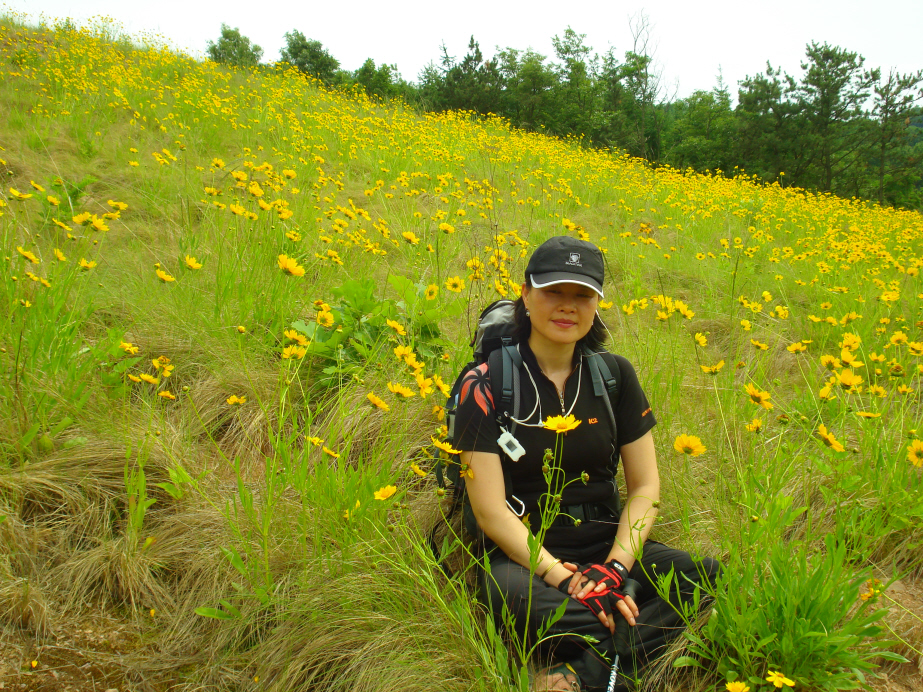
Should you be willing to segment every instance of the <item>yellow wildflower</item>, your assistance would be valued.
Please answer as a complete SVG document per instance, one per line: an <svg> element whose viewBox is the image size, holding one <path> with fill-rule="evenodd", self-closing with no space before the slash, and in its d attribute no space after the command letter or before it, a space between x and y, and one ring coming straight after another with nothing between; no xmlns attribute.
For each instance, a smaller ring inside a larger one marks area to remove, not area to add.
<svg viewBox="0 0 923 692"><path fill-rule="evenodd" d="M383 501L388 499L394 495L397 490L396 486L392 485L387 485L374 492L374 499Z"/></svg>
<svg viewBox="0 0 923 692"><path fill-rule="evenodd" d="M704 453L706 449L699 437L685 434L681 434L675 439L674 448L677 452L695 457Z"/></svg>
<svg viewBox="0 0 923 692"><path fill-rule="evenodd" d="M582 421L578 420L577 421L573 415L559 416L550 416L543 422L543 428L554 431L557 434L566 433L574 429L580 425Z"/></svg>
<svg viewBox="0 0 923 692"><path fill-rule="evenodd" d="M445 284L445 288L450 291L457 293L459 293L465 289L465 283L460 277L456 276L450 278L446 280Z"/></svg>
<svg viewBox="0 0 923 692"><path fill-rule="evenodd" d="M386 322L387 326L393 329L398 335L405 336L407 333L405 329L401 323L397 321L386 318Z"/></svg>
<svg viewBox="0 0 923 692"><path fill-rule="evenodd" d="M795 683L786 677L780 672L774 671L769 671L765 681L772 683L777 688L781 688L785 685L793 687Z"/></svg>
<svg viewBox="0 0 923 692"><path fill-rule="evenodd" d="M380 398L371 392L367 394L368 401L374 406L386 412L388 412L390 409L389 405Z"/></svg>
<svg viewBox="0 0 923 692"><path fill-rule="evenodd" d="M280 254L278 257L278 266L287 274L293 276L300 277L305 274L305 270L303 266L299 265L295 258L291 258L284 254Z"/></svg>

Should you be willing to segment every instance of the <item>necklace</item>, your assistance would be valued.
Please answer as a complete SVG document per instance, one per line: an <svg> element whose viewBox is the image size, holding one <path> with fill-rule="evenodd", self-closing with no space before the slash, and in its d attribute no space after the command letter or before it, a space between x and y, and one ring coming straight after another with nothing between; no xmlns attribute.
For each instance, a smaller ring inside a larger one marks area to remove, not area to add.
<svg viewBox="0 0 923 692"><path fill-rule="evenodd" d="M539 392L537 385L530 368L528 364L524 362L525 368L533 387L536 398L536 403L529 415L522 419L511 418L516 424L528 427L543 427L544 425ZM579 397L580 389L582 381L582 370L583 358L581 354L579 365L577 366L578 374L578 380L577 391L569 410L566 407L563 391L557 390L557 386L555 386L561 408L562 415L566 416L570 415L574 408ZM538 410L538 423L533 423L526 422L530 420ZM543 375L546 373L539 368Z"/></svg>

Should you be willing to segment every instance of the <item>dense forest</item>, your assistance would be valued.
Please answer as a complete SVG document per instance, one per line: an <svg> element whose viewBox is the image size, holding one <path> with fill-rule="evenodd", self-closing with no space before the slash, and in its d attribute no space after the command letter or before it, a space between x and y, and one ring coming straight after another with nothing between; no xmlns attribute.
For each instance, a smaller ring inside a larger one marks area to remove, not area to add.
<svg viewBox="0 0 923 692"><path fill-rule="evenodd" d="M576 139L588 145L623 150L654 165L735 174L744 172L767 181L909 208L923 208L923 70L908 74L867 67L861 54L824 43L807 44L800 74L790 75L768 63L765 71L739 81L735 105L731 90L719 74L714 88L679 99L671 94L651 53L651 27L643 15L632 20L633 46L619 57L613 48L601 55L585 44L585 36L569 28L552 39L554 58L526 49L505 48L487 59L473 35L463 58L450 55L443 44L441 55L422 70L415 83L402 79L396 65L378 64L371 57L356 71L346 71L321 43L296 30L286 33L280 62L267 69L289 64L333 87L364 89L369 95L385 99L400 99L424 111L458 109L502 116L518 127ZM234 28L223 25L221 37L207 46L209 59L235 65L259 65L263 50Z"/></svg>

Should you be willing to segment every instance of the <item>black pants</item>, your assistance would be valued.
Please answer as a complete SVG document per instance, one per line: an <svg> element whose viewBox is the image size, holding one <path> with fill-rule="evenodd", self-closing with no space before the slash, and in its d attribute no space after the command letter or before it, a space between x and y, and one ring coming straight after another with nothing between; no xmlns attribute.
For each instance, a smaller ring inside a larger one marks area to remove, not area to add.
<svg viewBox="0 0 923 692"><path fill-rule="evenodd" d="M479 581L481 597L490 608L498 628L504 628L501 603L506 602L513 617L517 634L532 644L536 641L538 629L567 598L568 604L564 614L544 636L558 635L542 643L539 648L542 655L569 662L580 677L584 689L592 692L605 690L610 676L610 665L600 654L612 659L617 647L610 632L586 606L548 585L536 575L531 575L532 593L529 601L529 570L510 560L499 548L488 552L490 575L482 570ZM630 578L639 582L641 587L636 600L640 613L635 627L629 628L629 641L618 643L621 670L634 675L639 668L663 653L669 641L683 632L684 623L671 604L661 598L655 589L656 575L666 574L673 567L675 577L669 593L671 603L679 608L681 602L689 602L697 585L715 581L720 570L720 563L710 558L693 558L687 553L653 541L646 541L642 556L631 569ZM571 562L598 563L606 559L610 543L589 547L589 553L578 550L552 550L555 555ZM582 637L573 635L589 635L600 642L591 646ZM525 627L528 613L528 632Z"/></svg>

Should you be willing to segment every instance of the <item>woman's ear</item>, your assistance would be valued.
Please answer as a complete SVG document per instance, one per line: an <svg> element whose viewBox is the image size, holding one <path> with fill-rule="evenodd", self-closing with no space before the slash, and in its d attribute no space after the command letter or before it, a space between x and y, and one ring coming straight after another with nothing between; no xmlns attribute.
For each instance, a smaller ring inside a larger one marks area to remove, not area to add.
<svg viewBox="0 0 923 692"><path fill-rule="evenodd" d="M528 297L531 292L531 286L527 283L523 283L521 286L521 296L523 299L524 305Z"/></svg>

